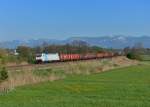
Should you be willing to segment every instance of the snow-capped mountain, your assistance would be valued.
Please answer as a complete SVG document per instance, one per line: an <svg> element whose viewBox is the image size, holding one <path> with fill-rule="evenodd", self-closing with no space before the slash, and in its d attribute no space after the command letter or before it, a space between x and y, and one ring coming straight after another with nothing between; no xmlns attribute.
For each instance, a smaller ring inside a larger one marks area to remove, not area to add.
<svg viewBox="0 0 150 107"><path fill-rule="evenodd" d="M5 42L1 42L0 45L1 48L15 48L20 45L24 45L33 47L42 45L43 43L52 44L63 44L70 43L75 40L79 40L84 41L91 45L95 45L108 48L123 48L128 46L132 46L137 43L142 43L144 47L149 48L150 48L150 36L132 37L134 36L105 36L101 37L75 37L69 38L65 40L60 40L44 39L39 39L35 40L33 39L25 41L16 40L12 41Z"/></svg>

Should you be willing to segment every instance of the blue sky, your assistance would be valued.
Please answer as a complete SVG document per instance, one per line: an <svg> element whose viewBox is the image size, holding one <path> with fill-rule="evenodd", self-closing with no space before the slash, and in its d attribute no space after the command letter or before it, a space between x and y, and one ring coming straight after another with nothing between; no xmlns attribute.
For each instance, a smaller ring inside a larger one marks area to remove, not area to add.
<svg viewBox="0 0 150 107"><path fill-rule="evenodd" d="M64 39L69 37L90 36L90 37L95 36L116 35L137 36L146 35L150 35L150 0L0 0L0 41L12 40L17 39L32 39L45 38Z"/></svg>

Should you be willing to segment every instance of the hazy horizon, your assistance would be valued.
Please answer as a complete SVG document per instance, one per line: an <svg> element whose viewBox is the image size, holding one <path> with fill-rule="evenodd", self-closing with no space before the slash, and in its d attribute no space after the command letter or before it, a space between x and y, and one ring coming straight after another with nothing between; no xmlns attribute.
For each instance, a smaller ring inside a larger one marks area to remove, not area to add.
<svg viewBox="0 0 150 107"><path fill-rule="evenodd" d="M49 37L45 38L47 37L39 38L33 38L19 39L14 39L8 40L10 39L6 40L1 41L0 39L1 44L2 43L4 42L17 41L22 41L35 40L52 40L61 41L69 39L78 38L94 38L92 39L96 38L107 37L138 37L136 38L141 37L150 37L149 35L133 36L129 35L131 36L121 35L105 35L103 36L74 36L62 38L47 38Z"/></svg>
<svg viewBox="0 0 150 107"><path fill-rule="evenodd" d="M149 36L150 32L149 27L150 29L150 1L146 0L127 0L123 1L119 0L10 0L1 0L0 3L0 41L20 40L37 39L43 38L54 39L65 39L71 37L91 37L110 36L115 35L136 36L141 36L145 35Z"/></svg>

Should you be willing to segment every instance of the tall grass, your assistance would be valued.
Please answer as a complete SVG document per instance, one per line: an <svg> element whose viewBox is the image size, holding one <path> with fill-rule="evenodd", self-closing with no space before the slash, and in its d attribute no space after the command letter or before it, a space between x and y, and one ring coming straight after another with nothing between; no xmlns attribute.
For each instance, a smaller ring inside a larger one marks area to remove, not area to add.
<svg viewBox="0 0 150 107"><path fill-rule="evenodd" d="M43 70L40 71L41 73L41 75L37 69L38 74L35 74L35 71L20 71L12 72L14 73L9 72L9 79L1 83L0 84L0 91L3 92L3 91L5 92L9 91L13 89L17 86L20 86L28 84L33 84L46 81L52 81L60 79L63 79L64 78L62 74L62 76L54 75L56 74L52 73L48 75L47 76L45 74L47 74L48 74L49 70L47 73L42 72ZM44 76L42 75L45 75L46 76Z"/></svg>

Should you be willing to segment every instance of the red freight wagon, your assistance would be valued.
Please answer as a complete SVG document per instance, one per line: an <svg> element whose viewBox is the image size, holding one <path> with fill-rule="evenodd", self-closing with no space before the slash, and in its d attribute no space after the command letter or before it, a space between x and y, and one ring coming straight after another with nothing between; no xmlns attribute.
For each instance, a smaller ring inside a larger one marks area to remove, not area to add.
<svg viewBox="0 0 150 107"><path fill-rule="evenodd" d="M109 54L105 52L104 55L104 57L107 57L108 55Z"/></svg>
<svg viewBox="0 0 150 107"><path fill-rule="evenodd" d="M87 53L89 54L83 54L81 58L82 59L95 59L97 57L96 54L92 53Z"/></svg>
<svg viewBox="0 0 150 107"><path fill-rule="evenodd" d="M105 51L104 57L112 57L113 55L113 53L109 52L110 53L106 52Z"/></svg>
<svg viewBox="0 0 150 107"><path fill-rule="evenodd" d="M103 58L105 54L104 52L100 52L102 53L97 53L97 58Z"/></svg>
<svg viewBox="0 0 150 107"><path fill-rule="evenodd" d="M114 55L114 54L110 52L109 54L108 52L108 57L113 57Z"/></svg>
<svg viewBox="0 0 150 107"><path fill-rule="evenodd" d="M60 54L60 57L61 61L65 61L74 60L79 60L80 58L80 54Z"/></svg>

